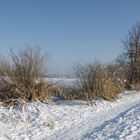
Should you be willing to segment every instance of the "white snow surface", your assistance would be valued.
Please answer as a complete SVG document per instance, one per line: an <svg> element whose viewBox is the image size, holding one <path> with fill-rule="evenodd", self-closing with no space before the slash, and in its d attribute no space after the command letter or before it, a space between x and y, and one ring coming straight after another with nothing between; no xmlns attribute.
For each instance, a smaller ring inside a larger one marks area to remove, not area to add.
<svg viewBox="0 0 140 140"><path fill-rule="evenodd" d="M41 103L25 103L23 102L16 106L8 108L4 107L0 104L0 140L140 140L140 92L130 91L120 94L118 99L113 102L108 102L103 100L99 100L95 101L93 106L88 106L85 102L79 101L80 102L74 101L61 101L56 103L52 103L49 105Z"/></svg>
<svg viewBox="0 0 140 140"><path fill-rule="evenodd" d="M74 79L62 78L46 78L44 79L46 82L53 83L59 85L72 86L74 86L77 81L77 80L73 78Z"/></svg>

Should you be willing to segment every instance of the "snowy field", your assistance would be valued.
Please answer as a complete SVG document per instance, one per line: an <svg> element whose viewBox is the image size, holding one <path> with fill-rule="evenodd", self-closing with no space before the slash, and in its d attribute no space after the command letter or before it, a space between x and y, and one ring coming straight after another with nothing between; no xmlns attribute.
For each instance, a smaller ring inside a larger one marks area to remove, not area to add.
<svg viewBox="0 0 140 140"><path fill-rule="evenodd" d="M73 86L74 86L77 81L76 80L76 79L60 78L45 78L46 83L47 82L52 83L59 85Z"/></svg>
<svg viewBox="0 0 140 140"><path fill-rule="evenodd" d="M26 103L22 101L18 106L11 107L8 109L0 105L0 140L140 140L140 92L132 92L127 92L120 94L118 100L113 102L109 102L101 100L95 101L93 106L87 106L85 102L67 101L60 101L56 103L51 103L50 105L39 103Z"/></svg>

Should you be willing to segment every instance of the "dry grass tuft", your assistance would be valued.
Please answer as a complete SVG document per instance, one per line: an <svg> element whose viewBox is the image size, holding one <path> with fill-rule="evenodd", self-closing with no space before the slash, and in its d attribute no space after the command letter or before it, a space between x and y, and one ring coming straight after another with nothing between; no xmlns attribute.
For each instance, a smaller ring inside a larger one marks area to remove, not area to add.
<svg viewBox="0 0 140 140"><path fill-rule="evenodd" d="M0 100L3 101L8 100L14 98L12 99L22 98L27 101L38 101L45 102L47 95L49 98L50 92L52 90L50 90L53 85L53 84L48 85L43 79L43 73L42 73L44 69L44 56L42 56L40 50L37 48L28 48L28 47L16 53L12 50L10 55L11 59L10 61L6 61L5 59L2 59L1 63L0 72Z"/></svg>
<svg viewBox="0 0 140 140"><path fill-rule="evenodd" d="M94 98L102 98L106 100L115 100L113 99L117 98L117 94L124 90L124 85L123 80L121 80L119 76L113 68L113 65L104 66L100 65L102 64L96 63L92 65L81 66L83 65L78 65L75 69L77 79L77 83L79 90L84 94L79 94L84 97L83 98L89 102Z"/></svg>

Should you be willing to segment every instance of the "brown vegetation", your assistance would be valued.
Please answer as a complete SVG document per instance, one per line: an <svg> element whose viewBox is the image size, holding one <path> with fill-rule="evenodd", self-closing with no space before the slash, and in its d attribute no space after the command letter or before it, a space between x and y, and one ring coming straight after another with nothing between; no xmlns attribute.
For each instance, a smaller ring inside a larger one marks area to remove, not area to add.
<svg viewBox="0 0 140 140"><path fill-rule="evenodd" d="M113 69L113 65L103 66L99 63L96 63L92 65L81 66L83 65L78 65L75 70L76 71L77 83L79 90L84 94L81 94L82 96L85 95L85 101L86 99L89 103L92 99L97 98L102 98L106 100L112 100L116 98L118 93L120 93L123 89L124 91L124 83L123 81L116 72L116 69Z"/></svg>
<svg viewBox="0 0 140 140"><path fill-rule="evenodd" d="M7 61L6 59L2 59L1 61L0 72L0 99L3 100L10 99L23 98L28 101L37 101L35 100L45 101L45 99L48 93L48 88L49 90L52 85L49 85L48 87L47 83L45 83L42 77L43 73L42 72L44 65L44 58L41 54L40 50L36 48L35 49L31 48L26 48L22 50L21 50L18 52L11 51L11 56L10 54L11 60Z"/></svg>

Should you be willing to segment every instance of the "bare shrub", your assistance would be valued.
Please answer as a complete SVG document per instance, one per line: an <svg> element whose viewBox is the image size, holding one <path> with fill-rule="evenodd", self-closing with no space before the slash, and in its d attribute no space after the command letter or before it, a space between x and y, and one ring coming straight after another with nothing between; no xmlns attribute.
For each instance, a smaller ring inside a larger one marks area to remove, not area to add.
<svg viewBox="0 0 140 140"><path fill-rule="evenodd" d="M14 98L14 99L18 98L22 98L28 101L35 101L37 100L44 101L46 96L48 93L48 91L52 85L47 85L43 79L43 74L44 64L45 60L43 55L42 57L40 50L37 48L31 48L27 47L23 49L22 49L17 52L14 52L12 49L10 55L11 60L2 59L1 63L0 72L0 99L3 100L10 99Z"/></svg>
<svg viewBox="0 0 140 140"><path fill-rule="evenodd" d="M80 90L83 94L81 94L82 96L85 95L85 101L86 99L89 103L94 98L102 98L106 100L112 100L116 98L118 93L124 89L124 85L123 81L119 78L119 75L117 75L116 70L115 70L113 65L110 65L104 66L99 63L95 63L91 65L81 66L83 65L77 65L75 69L77 80L77 85Z"/></svg>

